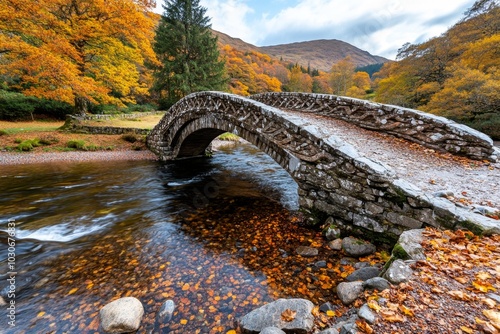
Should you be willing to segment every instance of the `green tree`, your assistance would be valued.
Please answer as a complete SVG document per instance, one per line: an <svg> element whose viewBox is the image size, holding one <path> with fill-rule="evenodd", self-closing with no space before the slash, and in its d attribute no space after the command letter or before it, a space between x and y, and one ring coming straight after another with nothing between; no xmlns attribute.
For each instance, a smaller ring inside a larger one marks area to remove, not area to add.
<svg viewBox="0 0 500 334"><path fill-rule="evenodd" d="M224 62L220 59L217 43L217 37L213 36L210 30L210 20L205 14L207 10L199 5L199 0L166 0L163 6L164 12L156 31L154 49L161 64L155 68L153 90L159 94L161 108L167 108L185 96L197 91L212 90L221 90L225 88L226 82L224 71Z"/></svg>

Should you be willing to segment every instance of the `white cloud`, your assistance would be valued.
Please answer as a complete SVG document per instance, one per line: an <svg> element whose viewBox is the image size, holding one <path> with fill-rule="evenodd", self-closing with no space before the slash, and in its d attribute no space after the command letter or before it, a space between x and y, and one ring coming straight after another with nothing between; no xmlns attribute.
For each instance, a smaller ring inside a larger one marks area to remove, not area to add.
<svg viewBox="0 0 500 334"><path fill-rule="evenodd" d="M254 13L254 10L248 6L244 0L203 0L199 2L203 7L207 8L207 15L211 18L212 28L227 34L233 37L238 37L249 43L254 44L257 42L256 30L252 29L248 22L247 16Z"/></svg>
<svg viewBox="0 0 500 334"><path fill-rule="evenodd" d="M309 0L287 1L268 0L266 4L251 0L201 0L201 5L207 8L207 15L212 18L211 22L214 29L256 45L270 45L319 39L338 39L352 44L373 54L394 58L398 49L406 42L416 43L439 35L459 20L465 10L473 5L474 0L457 0L453 1L421 0L417 1L397 0L358 0L354 1L336 0Z"/></svg>

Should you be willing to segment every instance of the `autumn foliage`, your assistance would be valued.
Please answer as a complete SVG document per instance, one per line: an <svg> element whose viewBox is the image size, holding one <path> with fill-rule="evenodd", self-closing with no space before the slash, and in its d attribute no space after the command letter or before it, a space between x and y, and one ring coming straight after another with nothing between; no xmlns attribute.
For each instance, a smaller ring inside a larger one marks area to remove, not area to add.
<svg viewBox="0 0 500 334"><path fill-rule="evenodd" d="M489 134L495 138L500 138L500 63L498 47L500 43L500 7L496 1L488 0L480 0L468 11L463 19L442 35L420 44L406 44L399 50L397 62L387 63L378 74L377 87L377 101L388 103L419 109L461 121Z"/></svg>
<svg viewBox="0 0 500 334"><path fill-rule="evenodd" d="M0 78L8 87L26 95L62 101L77 105L81 111L85 112L89 102L121 105L125 103L132 103L149 93L150 78L144 68L145 61L155 62L155 56L150 45L153 35L154 20L150 10L155 4L148 0L84 0L80 1L62 0L42 0L38 1L18 0L5 0L0 3Z"/></svg>

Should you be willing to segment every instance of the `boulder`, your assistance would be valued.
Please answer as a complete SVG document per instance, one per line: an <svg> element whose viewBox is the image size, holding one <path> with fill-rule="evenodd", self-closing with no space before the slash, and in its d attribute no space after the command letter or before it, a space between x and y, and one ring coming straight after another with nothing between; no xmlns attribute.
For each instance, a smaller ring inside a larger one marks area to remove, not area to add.
<svg viewBox="0 0 500 334"><path fill-rule="evenodd" d="M121 298L105 305L100 311L101 326L106 333L128 333L137 331L140 326L141 319L144 313L144 309L142 303L137 299L133 297L124 297L126 298Z"/></svg>
<svg viewBox="0 0 500 334"><path fill-rule="evenodd" d="M394 247L392 251L392 255L393 257L405 260L411 259L414 260L425 260L425 255L422 247L423 235L423 229L417 229L415 230L409 230L402 233L399 238L397 243Z"/></svg>
<svg viewBox="0 0 500 334"><path fill-rule="evenodd" d="M381 277L375 277L365 281L363 284L363 288L366 290L375 290L382 291L386 289L390 288L390 283L385 279Z"/></svg>
<svg viewBox="0 0 500 334"><path fill-rule="evenodd" d="M337 295L344 305L348 305L352 303L359 297L360 297L363 292L363 283L359 281L353 282L344 282L340 283L337 287Z"/></svg>
<svg viewBox="0 0 500 334"><path fill-rule="evenodd" d="M413 273L412 269L402 260L398 259L393 262L384 274L384 278L390 282L394 284L399 284L408 281L411 277Z"/></svg>
<svg viewBox="0 0 500 334"><path fill-rule="evenodd" d="M298 254L304 257L313 257L318 255L318 249L316 248L305 246L298 246L296 250L297 254Z"/></svg>
<svg viewBox="0 0 500 334"><path fill-rule="evenodd" d="M358 311L358 317L362 319L366 320L366 322L370 324L374 324L376 321L376 315L375 315L367 304L364 304Z"/></svg>
<svg viewBox="0 0 500 334"><path fill-rule="evenodd" d="M306 334L311 331L313 327L314 317L311 312L314 307L313 303L304 299L279 299L273 302L256 309L239 319L239 328L243 334L252 333L258 334L267 327L275 327L280 329L287 333ZM281 316L285 311L294 313L293 319L287 319Z"/></svg>
<svg viewBox="0 0 500 334"><path fill-rule="evenodd" d="M366 256L372 254L376 251L376 247L372 244L366 241L351 237L347 237L342 240L342 248L349 256L356 257Z"/></svg>
<svg viewBox="0 0 500 334"><path fill-rule="evenodd" d="M342 248L342 239L337 239L333 240L328 243L328 247L333 250L340 251Z"/></svg>
<svg viewBox="0 0 500 334"><path fill-rule="evenodd" d="M346 281L350 282L355 281L365 281L372 278L376 277L380 275L381 271L379 268L375 267L365 267L355 271L346 277Z"/></svg>

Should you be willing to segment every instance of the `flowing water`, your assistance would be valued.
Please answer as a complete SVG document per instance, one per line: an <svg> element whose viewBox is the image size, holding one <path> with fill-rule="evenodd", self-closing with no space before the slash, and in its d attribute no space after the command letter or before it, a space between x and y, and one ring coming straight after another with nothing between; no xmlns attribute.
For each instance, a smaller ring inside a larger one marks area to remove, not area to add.
<svg viewBox="0 0 500 334"><path fill-rule="evenodd" d="M224 333L235 328L235 320L255 308L280 297L306 297L317 303L332 299L335 261L322 242L320 232L300 227L294 213L297 208L297 185L284 170L267 156L250 145L239 144L234 147L221 150L210 159L194 159L165 164L150 161L120 162L65 163L0 167L0 254L1 294L5 302L15 301L15 327L10 326L7 305L1 305L0 328L9 333L103 333L99 320L99 310L106 304L120 297L131 296L138 298L144 304L145 314L138 333ZM172 320L165 324L155 322L156 313L164 301L172 299L177 306ZM15 223L15 270L9 270L7 259L8 221ZM320 255L312 260L295 255L295 248L301 244L320 248ZM15 271L15 299L9 297L8 271ZM327 266L315 267L314 261L325 260Z"/></svg>

